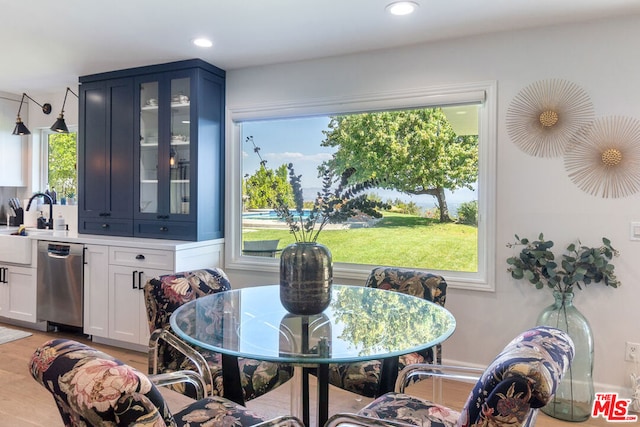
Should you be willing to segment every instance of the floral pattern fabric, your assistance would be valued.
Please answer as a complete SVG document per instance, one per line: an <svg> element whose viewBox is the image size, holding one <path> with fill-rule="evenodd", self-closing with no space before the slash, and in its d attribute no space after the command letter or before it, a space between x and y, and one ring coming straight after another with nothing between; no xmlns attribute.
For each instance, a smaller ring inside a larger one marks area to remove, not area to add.
<svg viewBox="0 0 640 427"><path fill-rule="evenodd" d="M191 427L219 425L227 427L252 425L264 421L263 418L241 406L220 397L205 398L188 406L176 414L172 415L158 389L144 374L116 359L91 347L72 340L58 339L46 342L35 351L30 362L31 375L52 394L65 425L69 427L102 426L176 427L180 426Z"/></svg>
<svg viewBox="0 0 640 427"><path fill-rule="evenodd" d="M410 269L383 267L378 267L372 270L366 282L366 286L376 288L389 290L411 295L430 301L445 307L447 283L442 276ZM343 364L329 364L329 373L330 383L335 386L366 397L376 397L381 394L379 389L382 360L372 360L371 361ZM441 364L441 344L437 346L414 353L407 354L399 357L398 365L400 370L406 365L416 363L436 363Z"/></svg>
<svg viewBox="0 0 640 427"><path fill-rule="evenodd" d="M472 390L463 409L460 413L439 405L404 394L396 393L388 393L375 400L359 412L360 415L403 422L424 427L458 427L529 426L534 424L538 409L550 402L562 377L572 361L574 354L573 342L565 332L551 327L536 327L521 334L509 343L487 368Z"/></svg>
<svg viewBox="0 0 640 427"><path fill-rule="evenodd" d="M231 290L231 285L223 269L216 268L184 272L152 278L146 284L144 288L145 302L150 332L160 330L171 331L169 320L172 313L179 307L188 302L209 294ZM277 387L290 379L293 373L293 366L242 358L238 358L241 384L245 401L255 398ZM149 353L149 374L188 370L198 371L193 362L175 347L160 339L157 343L158 372L153 372L153 353ZM206 349L187 344L204 357L211 373L212 390L207 390L208 394L214 396L224 396L221 355ZM195 392L190 384L180 384L171 388L191 397L195 397ZM180 328L188 333L195 325L181 324Z"/></svg>

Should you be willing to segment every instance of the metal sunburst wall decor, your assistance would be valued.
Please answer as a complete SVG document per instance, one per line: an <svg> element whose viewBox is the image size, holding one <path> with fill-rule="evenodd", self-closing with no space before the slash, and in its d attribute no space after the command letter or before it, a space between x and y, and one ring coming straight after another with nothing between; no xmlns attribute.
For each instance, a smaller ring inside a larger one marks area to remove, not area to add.
<svg viewBox="0 0 640 427"><path fill-rule="evenodd" d="M590 126L583 129L572 143L564 157L565 168L571 180L582 190L595 196L600 196L604 198L616 198L623 197L636 193L640 188L640 121L634 118L615 116L596 119Z"/></svg>
<svg viewBox="0 0 640 427"><path fill-rule="evenodd" d="M549 79L535 82L520 91L510 104L506 114L507 131L512 141L525 152L531 155L541 157L556 157L564 154L571 140L581 129L592 121L594 116L594 110L590 98L580 87L573 83L562 79Z"/></svg>

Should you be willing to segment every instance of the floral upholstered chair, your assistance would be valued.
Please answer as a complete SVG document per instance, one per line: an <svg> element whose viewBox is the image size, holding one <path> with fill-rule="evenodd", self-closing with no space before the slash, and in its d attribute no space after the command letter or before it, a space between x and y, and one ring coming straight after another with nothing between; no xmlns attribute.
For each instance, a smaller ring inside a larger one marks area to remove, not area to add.
<svg viewBox="0 0 640 427"><path fill-rule="evenodd" d="M144 285L145 302L150 331L149 374L154 375L161 373L186 370L196 370L205 380L208 395L226 396L223 388L221 354L189 344L173 334L169 322L171 314L180 306L197 298L210 294L230 290L231 285L223 269L215 268L183 272L152 278ZM257 397L279 386L292 377L293 366L242 358L238 358L240 380L244 402ZM173 389L194 398L193 387L187 383L174 385ZM189 330L194 325L181 325L182 330Z"/></svg>
<svg viewBox="0 0 640 427"><path fill-rule="evenodd" d="M387 267L377 267L372 270L366 282L366 286L376 288L399 292L422 298L443 306L445 305L447 284L442 276L416 270ZM329 366L330 374L330 383L335 386L366 397L376 397L382 394L380 386L380 375L382 363L379 359L370 361L345 364L333 364ZM441 344L425 350L399 357L398 364L399 370L408 364L421 363L434 363L441 364Z"/></svg>
<svg viewBox="0 0 640 427"><path fill-rule="evenodd" d="M47 342L34 351L30 363L31 375L52 394L65 426L69 427L100 426L186 426L190 427L205 426L218 426L225 427L259 425L264 427L274 425L303 426L298 420L292 417L283 417L271 420L266 420L242 406L219 396L199 399L175 414L171 413L162 395L152 380L137 370L110 356L87 345L69 339L56 339ZM167 377L174 381L181 374L203 385L202 380L193 371L158 378L161 384Z"/></svg>
<svg viewBox="0 0 640 427"><path fill-rule="evenodd" d="M330 427L344 423L369 426L406 424L427 427L513 427L534 425L538 410L552 400L558 385L573 359L575 346L566 333L556 328L540 326L524 332L511 341L486 369L473 388L462 411L458 412L441 405L405 394L404 387L412 377L432 375L439 370L453 369L454 367L427 365L408 366L400 374L395 392L388 393L376 399L356 414L335 414L325 426Z"/></svg>

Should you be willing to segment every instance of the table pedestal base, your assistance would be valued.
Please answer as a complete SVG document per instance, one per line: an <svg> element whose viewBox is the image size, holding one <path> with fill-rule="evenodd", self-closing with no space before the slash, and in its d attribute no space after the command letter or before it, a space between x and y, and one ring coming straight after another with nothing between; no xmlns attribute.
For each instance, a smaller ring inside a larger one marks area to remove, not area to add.
<svg viewBox="0 0 640 427"><path fill-rule="evenodd" d="M290 404L291 414L302 420L306 426L310 426L311 413L310 406L310 385L309 376L314 369L316 371L317 383L317 405L316 409L317 417L317 426L323 426L327 421L329 414L329 396L328 365L324 364L317 367L302 367L298 366L294 367L294 374L290 381L291 385Z"/></svg>

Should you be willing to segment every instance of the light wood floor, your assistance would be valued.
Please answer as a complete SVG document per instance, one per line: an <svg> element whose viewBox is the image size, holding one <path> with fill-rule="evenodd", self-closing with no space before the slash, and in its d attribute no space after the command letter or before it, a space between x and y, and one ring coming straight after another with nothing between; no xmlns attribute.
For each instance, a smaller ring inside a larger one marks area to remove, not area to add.
<svg viewBox="0 0 640 427"><path fill-rule="evenodd" d="M63 425L51 395L30 376L28 365L32 353L41 344L54 337L68 337L90 344L145 372L147 368L146 354L88 342L80 336L73 336L63 333L45 333L31 330L32 336L0 345L0 427L59 427ZM251 409L267 417L289 414L291 390L289 384L247 403ZM332 387L330 391L330 414L338 412L355 412L371 400ZM460 409L470 389L466 384L448 383L444 387L444 398L446 403L454 409ZM558 420L539 413L537 427L569 427L577 424ZM424 382L407 390L412 394L428 398L430 386ZM175 411L187 402L183 399L168 395L169 406ZM601 418L589 420L579 424L585 427L602 426L608 424ZM4 325L0 325L16 329L24 329L9 325Z"/></svg>

